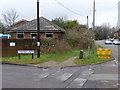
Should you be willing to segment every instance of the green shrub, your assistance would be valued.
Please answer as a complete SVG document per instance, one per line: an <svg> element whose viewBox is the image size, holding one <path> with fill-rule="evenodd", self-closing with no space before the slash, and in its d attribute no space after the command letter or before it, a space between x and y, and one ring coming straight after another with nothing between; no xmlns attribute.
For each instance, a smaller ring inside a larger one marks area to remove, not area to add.
<svg viewBox="0 0 120 90"><path fill-rule="evenodd" d="M69 44L63 40L49 39L46 39L42 40L42 46L41 46L42 48L42 52L45 53L62 53L66 51L71 50L71 48Z"/></svg>
<svg viewBox="0 0 120 90"><path fill-rule="evenodd" d="M79 30L75 29L71 29L67 30L65 35L64 38L65 41L68 42L71 47L71 48L78 49L86 49L88 46L89 44L91 46L93 35L91 31L80 29L81 30L77 29Z"/></svg>
<svg viewBox="0 0 120 90"><path fill-rule="evenodd" d="M53 39L48 38L50 39L44 39L40 42L42 43L41 47L42 47L41 49L42 53L62 53L66 51L68 51L72 49L87 49L89 45L90 47L92 43L92 41L93 35L91 31L86 30L82 29L68 29L70 30L66 30L65 34L61 40Z"/></svg>

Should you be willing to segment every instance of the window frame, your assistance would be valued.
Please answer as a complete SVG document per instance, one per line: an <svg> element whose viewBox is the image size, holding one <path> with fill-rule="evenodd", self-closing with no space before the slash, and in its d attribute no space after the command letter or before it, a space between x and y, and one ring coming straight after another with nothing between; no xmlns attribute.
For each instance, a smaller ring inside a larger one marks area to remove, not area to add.
<svg viewBox="0 0 120 90"><path fill-rule="evenodd" d="M24 32L17 32L17 37L16 35L17 39L24 39ZM23 38L18 38L18 34L23 34Z"/></svg>
<svg viewBox="0 0 120 90"><path fill-rule="evenodd" d="M46 38L54 38L54 33L52 32L45 32L45 39ZM47 34L51 34L52 36L53 37L48 37L46 36Z"/></svg>
<svg viewBox="0 0 120 90"><path fill-rule="evenodd" d="M30 37L32 39L34 39L32 36L32 34L36 34L36 36L35 40L37 37L37 32L31 32Z"/></svg>

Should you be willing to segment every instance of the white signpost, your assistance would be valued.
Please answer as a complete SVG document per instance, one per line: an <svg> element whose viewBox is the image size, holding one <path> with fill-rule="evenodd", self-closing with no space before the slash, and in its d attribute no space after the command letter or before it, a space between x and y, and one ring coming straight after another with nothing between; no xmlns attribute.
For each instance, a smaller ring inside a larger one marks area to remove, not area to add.
<svg viewBox="0 0 120 90"><path fill-rule="evenodd" d="M19 58L20 60L20 54L32 54L32 60L33 58L34 50L18 50Z"/></svg>

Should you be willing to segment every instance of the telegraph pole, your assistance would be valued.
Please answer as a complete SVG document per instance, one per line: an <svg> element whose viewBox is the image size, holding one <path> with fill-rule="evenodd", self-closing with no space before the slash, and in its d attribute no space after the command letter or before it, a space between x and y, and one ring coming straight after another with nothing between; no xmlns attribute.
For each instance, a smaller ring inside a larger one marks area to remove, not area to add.
<svg viewBox="0 0 120 90"><path fill-rule="evenodd" d="M87 15L87 28L89 31L89 17Z"/></svg>
<svg viewBox="0 0 120 90"><path fill-rule="evenodd" d="M95 10L95 0L94 0L94 2L93 2L93 34L94 34L94 30L95 30L95 12L96 10ZM94 37L93 37L93 53L94 53ZM93 35L94 36L94 35Z"/></svg>
<svg viewBox="0 0 120 90"><path fill-rule="evenodd" d="M37 52L37 58L41 57L40 56L40 34L39 36L40 32L40 27L39 14L39 0L37 0L37 49L38 47Z"/></svg>
<svg viewBox="0 0 120 90"><path fill-rule="evenodd" d="M95 29L95 10L96 12L95 7L95 0L94 0L93 9L93 32Z"/></svg>

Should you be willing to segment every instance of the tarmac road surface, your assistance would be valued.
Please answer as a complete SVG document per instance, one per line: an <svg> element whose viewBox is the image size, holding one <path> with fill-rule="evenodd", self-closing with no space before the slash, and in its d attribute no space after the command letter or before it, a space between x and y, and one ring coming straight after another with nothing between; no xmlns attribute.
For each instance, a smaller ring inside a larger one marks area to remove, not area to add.
<svg viewBox="0 0 120 90"><path fill-rule="evenodd" d="M4 64L2 66L2 87L5 88L115 88L117 89L119 84L118 81L118 65L115 60L113 61L97 65L92 65L77 67L61 67L45 68L41 68L25 66L10 65ZM99 41L98 43L103 43L103 41ZM112 47L111 45L110 47ZM115 51L117 51L116 49Z"/></svg>

